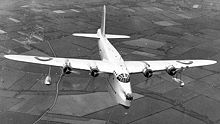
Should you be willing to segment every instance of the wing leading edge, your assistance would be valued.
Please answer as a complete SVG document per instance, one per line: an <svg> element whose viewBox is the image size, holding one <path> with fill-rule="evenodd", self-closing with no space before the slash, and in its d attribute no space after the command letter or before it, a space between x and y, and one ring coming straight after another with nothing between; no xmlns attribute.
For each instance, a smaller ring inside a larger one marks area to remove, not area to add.
<svg viewBox="0 0 220 124"><path fill-rule="evenodd" d="M159 60L157 61L125 61L125 63L129 72L132 73L140 73L142 72L144 68L148 67L150 69L154 71L163 71L167 69L167 67L172 66L174 66L176 68L180 68L193 67L209 65L217 63L217 61L211 60Z"/></svg>
<svg viewBox="0 0 220 124"><path fill-rule="evenodd" d="M13 60L24 62L39 64L47 65L52 66L62 67L66 64L70 65L72 68L76 69L87 70L91 70L92 67L96 67L98 68L100 72L109 73L113 73L113 70L110 64L107 62L99 60L93 60L79 59L65 58L47 57L32 56L22 55L4 55L4 57L8 59Z"/></svg>
<svg viewBox="0 0 220 124"><path fill-rule="evenodd" d="M52 66L64 67L67 62L72 68L86 70L91 70L92 67L96 67L98 68L100 72L109 73L113 73L114 70L113 69L110 63L104 61L98 60L75 59L69 58L65 58L45 57L33 56L21 55L4 55L4 57L8 59L13 60L24 62L40 64ZM166 68L170 66L174 66L176 68L194 67L201 66L209 65L217 63L216 61L212 60L159 60L157 61L125 61L125 64L130 74L131 73L140 73L142 72L144 68L148 67L150 69L154 71L162 71L166 70Z"/></svg>

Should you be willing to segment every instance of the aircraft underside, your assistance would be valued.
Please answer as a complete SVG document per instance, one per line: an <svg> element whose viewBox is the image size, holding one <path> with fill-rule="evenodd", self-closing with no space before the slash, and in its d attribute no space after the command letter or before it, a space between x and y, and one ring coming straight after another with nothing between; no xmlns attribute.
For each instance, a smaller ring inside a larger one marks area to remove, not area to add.
<svg viewBox="0 0 220 124"><path fill-rule="evenodd" d="M127 100L126 97L125 93L123 92L122 88L119 84L119 83L116 78L113 74L109 74L108 78L107 76L107 80L106 82L108 91L112 97L112 98L116 100L117 103L122 105L126 108L129 108L131 104L131 100Z"/></svg>

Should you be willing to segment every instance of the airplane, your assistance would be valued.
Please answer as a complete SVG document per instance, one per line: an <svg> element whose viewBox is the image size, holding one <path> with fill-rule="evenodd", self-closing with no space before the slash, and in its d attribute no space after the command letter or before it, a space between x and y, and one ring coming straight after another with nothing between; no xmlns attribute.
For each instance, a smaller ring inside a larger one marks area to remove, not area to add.
<svg viewBox="0 0 220 124"><path fill-rule="evenodd" d="M131 101L134 99L132 92L130 79L130 75L135 74L142 73L147 79L151 77L154 72L164 71L168 73L176 82L180 83L180 86L184 86L184 82L180 79L173 77L179 72L191 67L195 67L200 66L209 65L217 63L217 61L211 60L162 60L140 61L124 61L122 57L119 53L109 41L108 39L121 38L130 38L129 36L123 35L105 34L106 10L106 6L104 5L103 9L103 13L101 23L101 27L98 29L96 34L80 33L75 33L72 35L82 37L97 38L98 40L99 52L101 60L93 60L70 58L48 57L35 56L21 55L4 55L5 58L12 60L31 63L40 64L51 66L61 67L63 74L68 74L72 73L73 69L78 69L90 71L90 75L93 77L97 77L98 75L103 73L107 74L106 82L108 91L115 100L119 104L128 109L131 105ZM44 83L48 85L51 84L51 78L47 76Z"/></svg>

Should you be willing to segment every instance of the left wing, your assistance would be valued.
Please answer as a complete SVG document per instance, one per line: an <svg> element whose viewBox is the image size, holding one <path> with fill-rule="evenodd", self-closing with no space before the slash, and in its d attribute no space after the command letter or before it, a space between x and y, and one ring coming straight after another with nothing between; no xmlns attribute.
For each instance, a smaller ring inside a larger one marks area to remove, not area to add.
<svg viewBox="0 0 220 124"><path fill-rule="evenodd" d="M111 73L113 73L113 70L110 63L104 61L98 60L93 60L79 59L65 58L47 57L32 56L22 55L4 55L4 57L8 59L13 60L24 62L40 64L53 66L64 67L67 63L72 68L86 70L91 70L91 67L96 67L98 68L100 72Z"/></svg>
<svg viewBox="0 0 220 124"><path fill-rule="evenodd" d="M183 67L184 68L191 67L202 66L209 65L217 63L216 61L212 60L159 60L155 61L125 61L125 63L130 74L131 73L141 73L144 69L144 68L148 67L150 69L155 72L156 71L163 71L167 69L167 67L172 66L173 66L178 69Z"/></svg>

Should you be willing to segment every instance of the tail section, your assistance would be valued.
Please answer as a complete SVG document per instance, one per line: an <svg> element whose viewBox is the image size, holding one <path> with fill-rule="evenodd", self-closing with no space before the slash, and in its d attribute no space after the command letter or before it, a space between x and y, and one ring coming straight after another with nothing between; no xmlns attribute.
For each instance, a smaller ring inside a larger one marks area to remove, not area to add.
<svg viewBox="0 0 220 124"><path fill-rule="evenodd" d="M105 28L106 22L105 24L106 20L106 6L104 5L103 9L103 13L101 23L101 28L99 29L98 30L96 34L81 33L75 33L72 35L76 36L85 37L94 38L98 38L105 37L110 39L119 38L130 38L130 36L122 35L105 34Z"/></svg>

